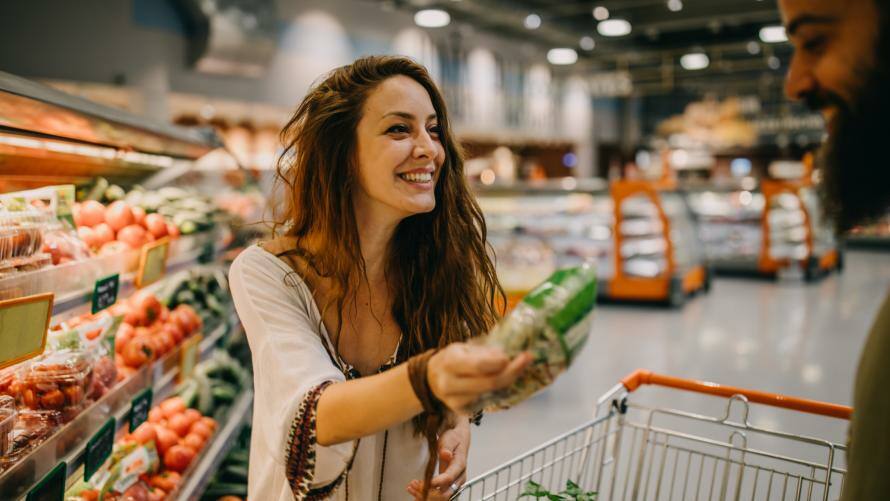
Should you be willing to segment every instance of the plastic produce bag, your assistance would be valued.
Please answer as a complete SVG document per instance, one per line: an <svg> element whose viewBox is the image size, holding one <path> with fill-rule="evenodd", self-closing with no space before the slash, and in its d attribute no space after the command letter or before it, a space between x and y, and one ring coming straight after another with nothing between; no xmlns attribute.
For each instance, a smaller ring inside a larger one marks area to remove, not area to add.
<svg viewBox="0 0 890 501"><path fill-rule="evenodd" d="M597 293L596 284L596 270L594 266L585 265L558 270L532 291L480 341L486 345L501 347L511 358L527 350L533 354L534 360L524 373L511 387L486 394L477 403L475 408L491 411L505 409L522 401L553 382L557 376L568 368L588 338Z"/></svg>

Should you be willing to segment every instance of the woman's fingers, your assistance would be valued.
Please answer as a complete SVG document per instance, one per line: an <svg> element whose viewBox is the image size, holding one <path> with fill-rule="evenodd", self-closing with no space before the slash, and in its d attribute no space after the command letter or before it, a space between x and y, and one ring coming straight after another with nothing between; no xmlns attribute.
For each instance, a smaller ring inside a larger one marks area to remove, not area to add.
<svg viewBox="0 0 890 501"><path fill-rule="evenodd" d="M466 469L466 459L447 450L441 450L439 456L440 470L440 474L435 476L431 481L432 487L440 491L446 490L459 479Z"/></svg>
<svg viewBox="0 0 890 501"><path fill-rule="evenodd" d="M462 343L450 346L446 362L448 369L455 374L462 375L496 374L504 369L509 363L509 359L501 349L493 347L470 345Z"/></svg>
<svg viewBox="0 0 890 501"><path fill-rule="evenodd" d="M502 371L492 375L483 375L456 377L451 379L447 384L447 393L451 395L472 396L506 387L512 384L523 372L532 360L532 356L527 353L522 353L516 357L506 365Z"/></svg>

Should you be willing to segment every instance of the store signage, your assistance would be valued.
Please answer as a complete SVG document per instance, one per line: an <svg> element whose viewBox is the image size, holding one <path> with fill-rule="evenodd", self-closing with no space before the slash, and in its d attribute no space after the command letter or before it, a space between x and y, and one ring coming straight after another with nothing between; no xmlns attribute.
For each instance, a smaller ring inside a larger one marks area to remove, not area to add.
<svg viewBox="0 0 890 501"><path fill-rule="evenodd" d="M169 245L169 240L165 237L155 242L143 246L141 254L135 282L137 288L141 288L157 281L163 277L166 271L166 263L168 255Z"/></svg>
<svg viewBox="0 0 890 501"><path fill-rule="evenodd" d="M114 274L100 279L95 282L92 298L92 303L91 312L94 314L114 304L117 300L120 282L119 278L119 274Z"/></svg>
<svg viewBox="0 0 890 501"><path fill-rule="evenodd" d="M9 366L39 355L44 351L50 319L52 315L54 293L44 293L30 296L0 301L0 369Z"/></svg>
<svg viewBox="0 0 890 501"><path fill-rule="evenodd" d="M129 429L131 433L140 425L145 422L148 418L149 411L151 407L153 394L152 388L147 388L138 394L132 399L129 420Z"/></svg>
<svg viewBox="0 0 890 501"><path fill-rule="evenodd" d="M62 501L64 498L67 470L67 464L63 461L57 465L34 486L28 493L26 497L26 501Z"/></svg>
<svg viewBox="0 0 890 501"><path fill-rule="evenodd" d="M85 452L84 473L84 480L89 481L93 475L105 462L110 457L113 447L116 429L116 420L111 416L94 436L88 441Z"/></svg>
<svg viewBox="0 0 890 501"><path fill-rule="evenodd" d="M198 361L202 337L199 333L185 340L182 344L180 354L180 359L179 380L182 381L193 375L195 367Z"/></svg>

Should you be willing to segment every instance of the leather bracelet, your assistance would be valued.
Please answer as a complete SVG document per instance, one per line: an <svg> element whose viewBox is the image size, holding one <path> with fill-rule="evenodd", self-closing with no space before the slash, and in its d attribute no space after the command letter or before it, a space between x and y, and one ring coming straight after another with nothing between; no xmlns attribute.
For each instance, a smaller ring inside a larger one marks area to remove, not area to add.
<svg viewBox="0 0 890 501"><path fill-rule="evenodd" d="M428 364L430 359L438 350L432 349L410 358L407 363L407 369L409 378L413 391L421 403L424 412L431 414L437 414L442 412L444 408L444 404L434 395L429 385L428 370Z"/></svg>

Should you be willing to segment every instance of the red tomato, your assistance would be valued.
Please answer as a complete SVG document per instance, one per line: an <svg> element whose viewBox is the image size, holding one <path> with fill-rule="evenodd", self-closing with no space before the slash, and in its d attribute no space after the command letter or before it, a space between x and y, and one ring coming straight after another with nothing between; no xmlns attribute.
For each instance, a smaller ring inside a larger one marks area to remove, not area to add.
<svg viewBox="0 0 890 501"><path fill-rule="evenodd" d="M195 457L195 451L187 446L181 445L174 445L168 449L164 455L164 464L167 469L178 472L181 472L188 468L189 465Z"/></svg>
<svg viewBox="0 0 890 501"><path fill-rule="evenodd" d="M217 422L212 418L210 417L202 417L200 421L202 423L206 426L211 430L211 432L215 431L217 426Z"/></svg>
<svg viewBox="0 0 890 501"><path fill-rule="evenodd" d="M154 424L146 421L134 430L131 435L135 441L143 445L149 442L157 442L157 433Z"/></svg>
<svg viewBox="0 0 890 501"><path fill-rule="evenodd" d="M187 418L182 414L176 414L168 417L168 424L169 428L173 431L180 437L184 437L189 433L190 429L188 418Z"/></svg>
<svg viewBox="0 0 890 501"><path fill-rule="evenodd" d="M207 441L212 435L214 430L205 423L200 420L192 425L189 431L193 434L197 434L201 436Z"/></svg>
<svg viewBox="0 0 890 501"><path fill-rule="evenodd" d="M178 396L173 396L161 402L160 407L163 412L165 417L169 419L175 415L184 412L187 407L183 399Z"/></svg>
<svg viewBox="0 0 890 501"><path fill-rule="evenodd" d="M167 235L167 225L164 217L160 214L152 213L154 214L148 214L145 218L145 226L152 235L157 238L161 238Z"/></svg>
<svg viewBox="0 0 890 501"><path fill-rule="evenodd" d="M154 487L160 489L170 492L178 486L181 480L181 476L176 471L164 471L149 478L149 484Z"/></svg>
<svg viewBox="0 0 890 501"><path fill-rule="evenodd" d="M105 214L105 221L113 230L118 231L129 225L133 225L135 222L134 216L130 207L125 201L115 201L107 207Z"/></svg>
<svg viewBox="0 0 890 501"><path fill-rule="evenodd" d="M185 410L182 414L185 416L188 421L190 427L195 423L199 421L203 416L199 411L195 409L190 408Z"/></svg>
<svg viewBox="0 0 890 501"><path fill-rule="evenodd" d="M158 424L165 420L163 412L159 407L153 407L149 412L148 421L153 424Z"/></svg>
<svg viewBox="0 0 890 501"><path fill-rule="evenodd" d="M172 223L167 223L167 232L170 237L175 239L179 237L180 236L180 232L179 227Z"/></svg>
<svg viewBox="0 0 890 501"><path fill-rule="evenodd" d="M146 242L146 230L141 226L134 224L130 224L117 231L117 240L126 244L132 249L140 249Z"/></svg>
<svg viewBox="0 0 890 501"><path fill-rule="evenodd" d="M136 336L123 348L122 357L127 365L134 368L140 367L150 360L154 358L154 349L149 339L145 336Z"/></svg>
<svg viewBox="0 0 890 501"><path fill-rule="evenodd" d="M79 215L82 223L85 226L92 227L104 222L105 218L106 209L100 202L93 200L87 200L80 205Z"/></svg>
<svg viewBox="0 0 890 501"><path fill-rule="evenodd" d="M93 228L95 238L97 247L100 247L107 243L115 240L115 233L113 229L106 223L100 223Z"/></svg>
<svg viewBox="0 0 890 501"><path fill-rule="evenodd" d="M146 213L144 209L138 206L133 206L131 209L134 219L134 223L144 226L144 222L146 215Z"/></svg>
<svg viewBox="0 0 890 501"><path fill-rule="evenodd" d="M205 438L200 435L196 433L189 433L182 439L182 444L188 446L196 451L200 451L203 447L205 443Z"/></svg>
<svg viewBox="0 0 890 501"><path fill-rule="evenodd" d="M170 448L179 442L179 438L175 432L164 426L159 425L155 427L157 435L157 441L156 443L159 455L163 456Z"/></svg>
<svg viewBox="0 0 890 501"><path fill-rule="evenodd" d="M78 237L90 248L97 248L101 245L98 245L94 230L90 227L86 226L80 226L77 230Z"/></svg>

